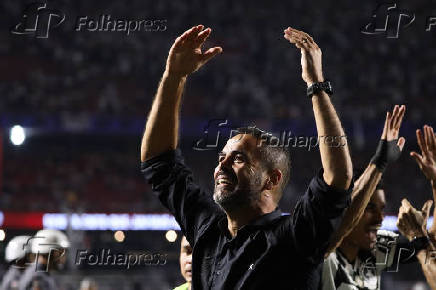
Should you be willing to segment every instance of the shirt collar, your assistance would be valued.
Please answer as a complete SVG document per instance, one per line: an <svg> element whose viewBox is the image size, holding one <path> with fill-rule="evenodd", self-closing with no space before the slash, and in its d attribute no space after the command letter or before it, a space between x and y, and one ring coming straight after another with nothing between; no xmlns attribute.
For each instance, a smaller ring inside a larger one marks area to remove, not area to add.
<svg viewBox="0 0 436 290"><path fill-rule="evenodd" d="M254 220L250 223L242 227L240 230L242 230L245 228L255 228L264 226L268 225L273 221L277 219L283 215L281 211L277 206L276 209L273 211L269 213L263 215ZM228 234L227 222L227 218L228 217L224 216L218 221L218 226L222 232L222 233L227 234Z"/></svg>

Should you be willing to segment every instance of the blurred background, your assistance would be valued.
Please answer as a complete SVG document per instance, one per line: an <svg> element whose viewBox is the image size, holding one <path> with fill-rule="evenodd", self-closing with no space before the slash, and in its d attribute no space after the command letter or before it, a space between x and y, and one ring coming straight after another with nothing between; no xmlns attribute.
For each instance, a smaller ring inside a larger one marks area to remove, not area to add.
<svg viewBox="0 0 436 290"><path fill-rule="evenodd" d="M432 195L430 186L408 153L417 149L415 130L425 124L435 125L436 91L436 76L435 32L425 30L427 17L436 14L436 4L429 1L399 2L399 7L417 15L413 25L400 30L399 38L388 39L385 35L365 35L359 30L371 21L377 2L295 0L289 1L138 1L46 1L47 7L65 15L65 21L56 27L50 27L47 38L36 37L35 33L13 34L10 30L23 21L26 7L33 2L5 0L0 2L0 131L2 137L0 171L0 258L8 241L18 234L33 234L44 226L65 230L72 243L67 268L57 274L64 289L77 289L83 277L93 277L101 289L170 289L184 282L179 270L180 233L139 172L139 148L146 117L163 70L168 51L177 36L193 25L202 24L214 30L205 46L223 46L223 53L189 78L183 99L180 146L199 183L211 190L217 150L195 150L192 145L203 136L211 119L227 120L231 126L254 125L272 132L291 131L294 136L316 136L312 107L305 94L305 83L301 80L300 52L283 39L283 29L289 26L304 30L312 35L323 51L324 75L333 82L335 92L332 98L347 133L355 168L365 167L374 152L381 133L386 112L396 104L405 104L407 109L401 132L407 141L402 158L389 168L385 176L387 215L396 216L402 198L407 197L418 209ZM76 266L74 262L77 248L96 252L103 248L124 253L138 251L168 255L166 265L124 268ZM294 147L292 153L291 180L281 203L282 212L290 212L321 164L318 150ZM98 20L101 15L110 15L111 19L132 20L158 20L163 25L159 31L98 31L75 30L81 17ZM401 267L400 272L384 274L384 289L427 289L418 264ZM81 220L78 214L97 214ZM114 217L126 218L125 222L113 221ZM142 222L132 222L135 216ZM8 266L4 263L0 272Z"/></svg>

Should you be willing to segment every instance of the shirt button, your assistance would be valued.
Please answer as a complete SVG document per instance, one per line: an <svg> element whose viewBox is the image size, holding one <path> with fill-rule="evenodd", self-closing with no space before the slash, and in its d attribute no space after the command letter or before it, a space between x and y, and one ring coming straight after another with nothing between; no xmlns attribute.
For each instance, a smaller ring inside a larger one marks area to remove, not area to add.
<svg viewBox="0 0 436 290"><path fill-rule="evenodd" d="M220 275L221 273L221 271L217 271L216 274L216 275Z"/></svg>

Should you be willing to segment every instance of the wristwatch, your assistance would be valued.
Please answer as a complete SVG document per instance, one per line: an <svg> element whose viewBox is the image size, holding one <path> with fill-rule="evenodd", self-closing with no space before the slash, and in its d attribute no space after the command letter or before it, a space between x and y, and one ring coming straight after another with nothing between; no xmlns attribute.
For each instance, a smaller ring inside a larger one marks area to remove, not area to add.
<svg viewBox="0 0 436 290"><path fill-rule="evenodd" d="M414 248L416 252L418 252L422 250L427 248L429 244L429 240L427 236L423 236L417 237L416 236L412 239L411 243Z"/></svg>
<svg viewBox="0 0 436 290"><path fill-rule="evenodd" d="M328 95L332 95L333 93L333 89L330 81L326 80L327 81L314 83L309 87L307 89L307 96L310 98L315 94L319 92L320 91L325 91Z"/></svg>

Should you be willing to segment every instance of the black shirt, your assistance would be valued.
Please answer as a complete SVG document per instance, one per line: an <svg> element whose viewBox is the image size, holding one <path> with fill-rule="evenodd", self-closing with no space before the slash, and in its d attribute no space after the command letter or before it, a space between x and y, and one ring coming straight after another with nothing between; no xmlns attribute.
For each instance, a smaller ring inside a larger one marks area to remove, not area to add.
<svg viewBox="0 0 436 290"><path fill-rule="evenodd" d="M193 248L192 288L196 290L204 289L316 289L319 283L320 267L330 236L339 225L344 210L348 205L351 190L336 190L326 184L322 177L322 170L312 180L306 192L297 203L292 216L282 215L279 209L264 215L238 230L237 234L233 239L228 231L226 215L213 200L211 193L207 193L194 183L191 170L185 165L179 148L152 158L141 164L141 169L146 179L161 201L175 217L187 239Z"/></svg>

